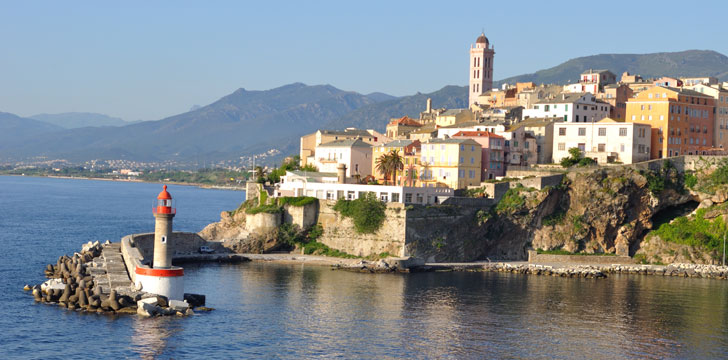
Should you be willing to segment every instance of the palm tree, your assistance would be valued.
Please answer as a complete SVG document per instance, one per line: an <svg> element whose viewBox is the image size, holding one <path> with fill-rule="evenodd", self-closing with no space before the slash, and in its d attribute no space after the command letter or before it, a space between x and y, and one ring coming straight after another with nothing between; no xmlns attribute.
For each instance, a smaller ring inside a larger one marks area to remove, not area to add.
<svg viewBox="0 0 728 360"><path fill-rule="evenodd" d="M430 167L429 163L427 162L421 162L420 167L421 165L422 170L422 174L420 178L421 182L419 183L424 186L424 182L423 184L422 180L427 180L427 173Z"/></svg>
<svg viewBox="0 0 728 360"><path fill-rule="evenodd" d="M254 169L254 175L257 181L257 182L262 183L264 182L264 169L260 166L256 166Z"/></svg>
<svg viewBox="0 0 728 360"><path fill-rule="evenodd" d="M380 156L376 161L376 170L384 175L385 183L386 184L389 177L392 172L390 157L390 153L388 153Z"/></svg>
<svg viewBox="0 0 728 360"><path fill-rule="evenodd" d="M389 153L389 160L391 168L393 175L393 181L394 185L397 185L397 170L403 170L404 167L403 158L404 157L400 156L398 150L394 149Z"/></svg>

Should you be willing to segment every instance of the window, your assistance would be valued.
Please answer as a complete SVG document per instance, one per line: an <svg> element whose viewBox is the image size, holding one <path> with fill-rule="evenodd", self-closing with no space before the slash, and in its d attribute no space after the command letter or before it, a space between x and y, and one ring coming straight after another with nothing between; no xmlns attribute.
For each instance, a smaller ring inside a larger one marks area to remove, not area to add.
<svg viewBox="0 0 728 360"><path fill-rule="evenodd" d="M606 136L606 128L599 128L598 131L598 136Z"/></svg>
<svg viewBox="0 0 728 360"><path fill-rule="evenodd" d="M471 152L475 151L474 146L471 146Z"/></svg>
<svg viewBox="0 0 728 360"><path fill-rule="evenodd" d="M625 150L625 144L620 144L620 152L624 152Z"/></svg>
<svg viewBox="0 0 728 360"><path fill-rule="evenodd" d="M460 150L462 151L466 150L465 149L464 145L460 145Z"/></svg>
<svg viewBox="0 0 728 360"><path fill-rule="evenodd" d="M464 163L464 157L460 157L460 163L459 161L460 164Z"/></svg>
<svg viewBox="0 0 728 360"><path fill-rule="evenodd" d="M563 151L565 151L565 143L558 143L558 150Z"/></svg>
<svg viewBox="0 0 728 360"><path fill-rule="evenodd" d="M579 143L578 146L577 146L580 151L584 152L585 150L585 144L583 143Z"/></svg>
<svg viewBox="0 0 728 360"><path fill-rule="evenodd" d="M518 141L514 140L513 142L513 146L516 147L518 147Z"/></svg>
<svg viewBox="0 0 728 360"><path fill-rule="evenodd" d="M605 144L598 144L598 152L605 152L606 146Z"/></svg>
<svg viewBox="0 0 728 360"><path fill-rule="evenodd" d="M579 128L578 129L578 136L585 136L586 134L586 128L581 127Z"/></svg>
<svg viewBox="0 0 728 360"><path fill-rule="evenodd" d="M380 201L384 202L388 202L389 196L388 198L388 193L381 193L380 196Z"/></svg>
<svg viewBox="0 0 728 360"><path fill-rule="evenodd" d="M562 128L564 127L560 128L559 129L559 136L565 136L566 134L566 128Z"/></svg>
<svg viewBox="0 0 728 360"><path fill-rule="evenodd" d="M627 128L619 128L619 136L627 136Z"/></svg>
<svg viewBox="0 0 728 360"><path fill-rule="evenodd" d="M470 159L470 163L473 164L474 164L474 159L472 156Z"/></svg>
<svg viewBox="0 0 728 360"><path fill-rule="evenodd" d="M579 122L579 115L575 115L575 122Z"/></svg>

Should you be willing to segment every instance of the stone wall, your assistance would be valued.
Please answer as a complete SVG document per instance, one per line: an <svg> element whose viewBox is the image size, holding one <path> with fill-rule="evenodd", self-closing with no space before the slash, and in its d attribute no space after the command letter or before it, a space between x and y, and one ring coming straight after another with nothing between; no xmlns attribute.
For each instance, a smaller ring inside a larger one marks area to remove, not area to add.
<svg viewBox="0 0 728 360"><path fill-rule="evenodd" d="M565 174L555 174L553 175L539 176L530 178L526 178L518 180L511 181L509 186L512 188L520 184L527 188L531 187L540 190L547 186L556 186L560 184Z"/></svg>
<svg viewBox="0 0 728 360"><path fill-rule="evenodd" d="M375 234L360 234L356 232L352 220L341 215L333 209L336 201L319 200L318 222L323 228L323 235L317 240L331 248L351 254L361 256L377 255L386 252L396 256L404 256L406 211L403 204L397 203L387 203L386 218L380 229Z"/></svg>
<svg viewBox="0 0 728 360"><path fill-rule="evenodd" d="M634 264L634 260L628 256L612 256L584 255L563 255L539 254L534 250L528 250L528 263L547 264Z"/></svg>
<svg viewBox="0 0 728 360"><path fill-rule="evenodd" d="M306 229L316 224L318 219L318 208L319 204L317 200L309 204L302 206L293 206L288 204L284 205L283 219L283 223L289 223L297 225L302 229Z"/></svg>
<svg viewBox="0 0 728 360"><path fill-rule="evenodd" d="M170 241L170 249L174 258L174 254L182 254L195 253L199 250L199 246L208 245L207 242L196 233L178 232L173 232ZM142 256L149 261L152 259L154 247L154 233L130 234L130 244L139 250Z"/></svg>
<svg viewBox="0 0 728 360"><path fill-rule="evenodd" d="M245 227L246 231L252 234L253 233L261 234L272 230L277 228L281 225L283 217L281 213L268 213L263 212L255 214L246 214Z"/></svg>

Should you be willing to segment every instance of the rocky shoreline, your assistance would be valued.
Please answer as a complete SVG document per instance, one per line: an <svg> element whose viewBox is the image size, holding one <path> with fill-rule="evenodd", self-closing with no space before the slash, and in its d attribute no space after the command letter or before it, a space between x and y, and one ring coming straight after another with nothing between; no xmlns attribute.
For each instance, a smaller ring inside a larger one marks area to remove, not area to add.
<svg viewBox="0 0 728 360"><path fill-rule="evenodd" d="M524 262L454 263L450 264L444 263L418 264L414 263L410 266L401 267L402 258L393 262L391 258L377 261L368 261L364 260L351 264L331 264L334 269L371 273L404 272L441 272L445 271L502 272L522 274L577 278L605 278L610 274L656 275L662 276L719 279L728 279L728 266L707 265L699 264L640 265L631 265L617 264L603 265L599 264L589 265L580 264L576 265L563 264L555 265L522 263Z"/></svg>
<svg viewBox="0 0 728 360"><path fill-rule="evenodd" d="M116 286L118 279L111 275L111 265L107 264L105 257L118 252L113 249L119 245L110 243L101 244L97 242L84 244L80 252L76 252L71 256L61 255L55 264L48 264L43 271L48 280L35 286L25 285L24 290L30 292L36 302L64 307L70 310L108 314L138 314L143 316L172 315L182 316L195 314L193 309L205 311L212 310L205 307L205 296L195 294L184 294L184 301L169 300L166 297L134 290L130 281L122 282L122 286Z"/></svg>

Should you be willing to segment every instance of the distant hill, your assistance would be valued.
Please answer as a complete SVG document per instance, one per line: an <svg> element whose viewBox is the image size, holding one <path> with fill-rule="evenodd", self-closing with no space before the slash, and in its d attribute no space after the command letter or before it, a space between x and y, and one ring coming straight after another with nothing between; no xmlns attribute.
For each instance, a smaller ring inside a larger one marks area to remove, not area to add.
<svg viewBox="0 0 728 360"><path fill-rule="evenodd" d="M406 96L361 107L349 113L326 124L326 127L332 129L341 129L347 127L352 126L364 129L376 129L382 132L390 118L401 117L406 115L413 118L418 118L420 113L426 109L426 100L431 97L433 104L433 108L460 108L467 107L468 96L467 87L453 86L446 86L439 90L428 94L418 93L410 96Z"/></svg>
<svg viewBox="0 0 728 360"><path fill-rule="evenodd" d="M276 148L287 155L297 150L299 135L312 132L358 108L376 103L376 100L355 92L347 92L328 85L308 86L300 82L265 91L251 91L240 89L211 104L192 111L156 121L147 121L115 128L103 127L90 127L71 129L22 141L12 141L8 143L17 155L63 158L73 161L82 161L92 159L126 159L140 161L153 161L172 160L187 162L199 159L219 160L224 159L235 159L240 156ZM0 157L7 155L0 151Z"/></svg>
<svg viewBox="0 0 728 360"><path fill-rule="evenodd" d="M57 133L63 130L61 127L33 119L20 117L10 113L0 112L0 153L4 153L10 155L19 155L17 149L11 145L28 141L32 141L45 134Z"/></svg>
<svg viewBox="0 0 728 360"><path fill-rule="evenodd" d="M571 82L577 82L581 73L589 69L607 69L613 72L618 78L625 71L647 78L666 76L678 77L683 76L714 76L724 81L728 81L728 57L715 51L705 50L688 50L688 51L645 54L603 54L576 58L567 61L557 66L532 73L507 78L496 82L495 86L499 86L504 83L510 83L532 81L536 83L550 83L565 84Z"/></svg>
<svg viewBox="0 0 728 360"><path fill-rule="evenodd" d="M31 116L30 118L69 129L92 126L98 127L107 126L119 126L128 125L129 123L120 118L112 117L103 114L80 112L68 112L70 113L48 114L40 114Z"/></svg>

